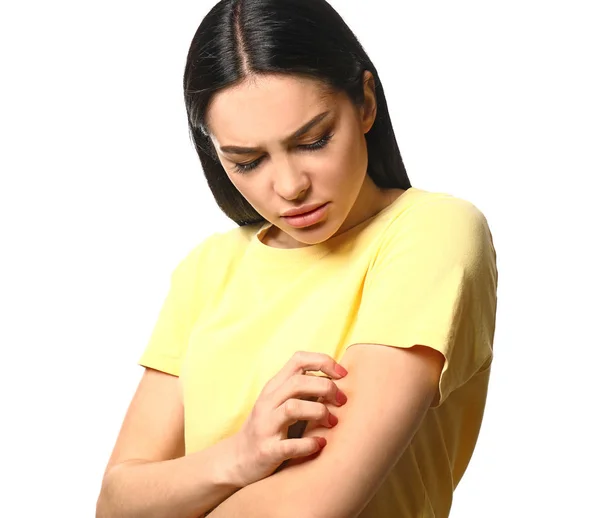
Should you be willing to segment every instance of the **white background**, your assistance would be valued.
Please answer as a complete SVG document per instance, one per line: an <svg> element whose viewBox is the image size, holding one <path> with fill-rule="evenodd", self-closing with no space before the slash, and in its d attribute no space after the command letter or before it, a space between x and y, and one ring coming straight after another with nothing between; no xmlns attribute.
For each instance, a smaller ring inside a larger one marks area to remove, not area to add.
<svg viewBox="0 0 600 518"><path fill-rule="evenodd" d="M172 269L191 248L210 233L236 226L217 209L188 136L182 94L182 77L188 46L211 1L148 2L115 0L102 2L4 2L0 8L0 229L1 462L0 515L15 517L47 516L92 517L105 464L143 368L135 365L147 342L167 289ZM413 186L448 193L474 202L487 216L498 254L499 282L495 361L484 424L473 460L455 495L452 518L593 516L597 512L598 421L597 382L600 313L598 184L600 140L599 17L593 1L411 2L337 0L332 2L361 40L378 69L384 85L399 144Z"/></svg>

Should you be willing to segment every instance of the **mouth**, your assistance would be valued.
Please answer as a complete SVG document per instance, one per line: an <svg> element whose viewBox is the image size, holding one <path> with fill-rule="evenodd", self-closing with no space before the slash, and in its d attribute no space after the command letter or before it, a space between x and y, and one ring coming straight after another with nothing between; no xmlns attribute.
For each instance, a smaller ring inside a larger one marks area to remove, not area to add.
<svg viewBox="0 0 600 518"><path fill-rule="evenodd" d="M307 214L321 207L324 203L319 204L311 204L295 209L291 209L282 214L281 216L284 217L300 216L301 215Z"/></svg>
<svg viewBox="0 0 600 518"><path fill-rule="evenodd" d="M329 202L328 202L312 210L298 215L288 216L282 216L282 219L292 226L299 228L306 227L314 224L322 220L328 211L329 207Z"/></svg>

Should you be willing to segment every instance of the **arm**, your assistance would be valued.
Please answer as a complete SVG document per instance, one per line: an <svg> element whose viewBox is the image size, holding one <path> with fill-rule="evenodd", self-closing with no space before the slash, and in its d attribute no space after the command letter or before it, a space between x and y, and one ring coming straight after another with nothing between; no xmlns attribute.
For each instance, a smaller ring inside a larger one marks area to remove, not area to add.
<svg viewBox="0 0 600 518"><path fill-rule="evenodd" d="M367 504L408 445L430 405L434 402L444 361L442 354L428 347L416 346L407 349L373 344L355 344L347 349L341 363L350 374L335 383L349 396L345 407L330 408L339 418L339 424L331 429L320 428L313 433L326 437L328 443L316 457L289 463L285 469L240 490L220 505L210 514L210 518L267 518L272 517L345 518L356 517ZM313 431L309 429L304 436L310 436Z"/></svg>
<svg viewBox="0 0 600 518"><path fill-rule="evenodd" d="M97 507L97 518L138 517L198 518L201 514L220 503L240 488L227 478L224 467L232 457L231 446L226 439L205 450L180 458L157 462L138 460L126 461L115 466L109 471L103 482L102 494Z"/></svg>
<svg viewBox="0 0 600 518"><path fill-rule="evenodd" d="M226 439L202 451L184 457L183 412L178 377L147 368L129 408L110 460L106 469L97 503L96 518L121 518L132 517L155 518L198 518L239 489L233 478L236 455L232 439Z"/></svg>
<svg viewBox="0 0 600 518"><path fill-rule="evenodd" d="M471 203L448 196L441 196L418 206L389 226L366 276L357 318L346 343L355 344L347 348L341 362L350 374L335 383L349 396L346 405L331 412L339 417L339 424L331 429L308 429L304 435L317 434L327 438L328 443L315 459L290 462L282 471L242 489L218 507L209 518L264 517L351 518L359 515L406 448L429 408L441 405L452 392L470 379L492 356L492 342L495 323L497 275L495 248L485 216Z"/></svg>

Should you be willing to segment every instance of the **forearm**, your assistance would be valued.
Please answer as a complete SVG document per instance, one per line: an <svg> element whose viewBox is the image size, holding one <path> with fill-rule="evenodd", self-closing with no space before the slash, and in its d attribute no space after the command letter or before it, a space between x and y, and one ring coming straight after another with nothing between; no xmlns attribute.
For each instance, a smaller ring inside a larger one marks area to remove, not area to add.
<svg viewBox="0 0 600 518"><path fill-rule="evenodd" d="M242 488L219 504L206 518L294 518L298 517L309 518L313 516L309 509L308 502L314 495L298 489L294 484L283 484L279 482L285 474L298 469L292 466L299 466L306 463L310 463L315 456L289 460L286 467L270 476ZM296 497L299 493L303 494L301 504Z"/></svg>
<svg viewBox="0 0 600 518"><path fill-rule="evenodd" d="M198 518L225 500L241 487L235 477L236 467L236 453L234 449L233 438L228 438L204 450L176 459L158 462L133 461L116 466L105 475L97 505L96 518Z"/></svg>

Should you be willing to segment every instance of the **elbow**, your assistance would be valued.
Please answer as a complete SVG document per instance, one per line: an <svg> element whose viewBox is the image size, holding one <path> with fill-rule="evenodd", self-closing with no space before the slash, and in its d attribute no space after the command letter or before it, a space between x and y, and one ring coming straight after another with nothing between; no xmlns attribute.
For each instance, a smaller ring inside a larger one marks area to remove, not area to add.
<svg viewBox="0 0 600 518"><path fill-rule="evenodd" d="M109 495L110 493L109 483L108 485L106 477L102 482L101 488L96 502L96 507L95 518L115 518L115 514L111 508Z"/></svg>
<svg viewBox="0 0 600 518"><path fill-rule="evenodd" d="M124 518L128 516L132 516L132 512L124 510L122 499L124 494L118 489L124 486L123 473L130 464L138 464L148 462L136 459L118 463L111 466L106 470L102 480L100 491L96 503L96 513L95 518Z"/></svg>
<svg viewBox="0 0 600 518"><path fill-rule="evenodd" d="M109 507L107 503L105 495L101 492L97 499L96 504L95 518L109 518L111 515Z"/></svg>
<svg viewBox="0 0 600 518"><path fill-rule="evenodd" d="M101 486L96 503L96 511L95 518L120 518L121 515L115 507L114 488L118 487L118 483L113 480L118 471L118 466L115 466L106 472L102 480Z"/></svg>
<svg viewBox="0 0 600 518"><path fill-rule="evenodd" d="M98 499L96 505L96 507L95 518L109 518L110 514L106 508L106 507L103 502L102 503L100 499Z"/></svg>

